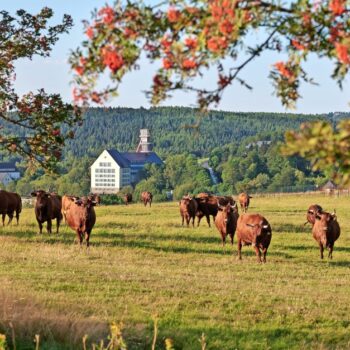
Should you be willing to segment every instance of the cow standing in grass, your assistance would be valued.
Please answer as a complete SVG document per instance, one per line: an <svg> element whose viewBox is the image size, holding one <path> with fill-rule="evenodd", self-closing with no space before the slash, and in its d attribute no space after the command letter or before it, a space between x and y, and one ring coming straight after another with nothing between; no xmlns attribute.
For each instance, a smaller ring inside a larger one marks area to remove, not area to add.
<svg viewBox="0 0 350 350"><path fill-rule="evenodd" d="M267 250L271 241L272 234L271 227L267 220L259 214L242 214L238 219L236 232L238 248L238 258L241 259L241 253L242 245L252 245L256 253L257 258L258 262L266 262L266 256ZM263 259L261 259L261 250L263 255Z"/></svg>
<svg viewBox="0 0 350 350"><path fill-rule="evenodd" d="M229 235L231 240L231 244L233 245L233 240L237 225L238 216L237 204L231 205L230 203L223 207L218 200L217 206L218 204L218 212L215 218L215 224L218 230L221 235L223 248L224 247L227 235Z"/></svg>
<svg viewBox="0 0 350 350"><path fill-rule="evenodd" d="M132 194L130 193L128 193L124 195L123 198L125 205L127 205L132 202Z"/></svg>
<svg viewBox="0 0 350 350"><path fill-rule="evenodd" d="M153 197L152 193L148 191L145 191L141 193L141 200L144 204L144 207L145 205L146 207L148 202L150 207L151 207Z"/></svg>
<svg viewBox="0 0 350 350"><path fill-rule="evenodd" d="M318 243L320 248L320 256L323 260L323 255L324 249L328 248L329 252L328 258L332 259L332 254L335 241L339 238L340 234L340 227L335 213L331 214L327 212L320 212L315 214L315 222L312 229L312 233L314 238Z"/></svg>
<svg viewBox="0 0 350 350"><path fill-rule="evenodd" d="M247 211L250 203L250 199L253 198L247 193L240 193L238 197L238 200L240 204L242 210L245 214Z"/></svg>
<svg viewBox="0 0 350 350"><path fill-rule="evenodd" d="M68 225L76 232L78 240L81 246L85 235L86 244L88 248L90 243L89 243L91 232L93 228L96 221L96 216L94 208L98 202L93 200L89 196L80 198L72 196L67 196L67 200L71 202L69 207L66 211L66 220Z"/></svg>
<svg viewBox="0 0 350 350"><path fill-rule="evenodd" d="M56 219L57 227L55 232L59 233L59 229L60 223L62 219L62 198L58 195L54 193L48 193L42 190L38 190L31 193L32 197L36 197L35 208L35 213L37 221L39 225L39 233L42 234L43 223L47 221L47 231L49 234L52 233L52 220Z"/></svg>
<svg viewBox="0 0 350 350"><path fill-rule="evenodd" d="M5 225L5 221L6 215L8 212L8 198L6 192L7 191L0 190L0 213L2 216L2 222L3 226Z"/></svg>
<svg viewBox="0 0 350 350"><path fill-rule="evenodd" d="M180 200L179 204L180 210L180 214L182 218L182 226L184 226L184 222L185 220L188 228L189 224L192 219L192 225L194 228L194 223L197 211L198 206L196 200L189 196L185 196Z"/></svg>
<svg viewBox="0 0 350 350"><path fill-rule="evenodd" d="M22 200L19 194L10 192L6 192L4 191L8 199L7 215L9 216L9 220L8 223L9 225L12 221L15 213L16 216L17 226L19 222L19 216L22 210Z"/></svg>
<svg viewBox="0 0 350 350"><path fill-rule="evenodd" d="M313 226L315 224L316 218L316 214L321 213L322 213L323 210L322 207L316 204L314 204L309 207L307 211L307 215L306 218L307 220L304 225L305 225L308 223L309 223Z"/></svg>

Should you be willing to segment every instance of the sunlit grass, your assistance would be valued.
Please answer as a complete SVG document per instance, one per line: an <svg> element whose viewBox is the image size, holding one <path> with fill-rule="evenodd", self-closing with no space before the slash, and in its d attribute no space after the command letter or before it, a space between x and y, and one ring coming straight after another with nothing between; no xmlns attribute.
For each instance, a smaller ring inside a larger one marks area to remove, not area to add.
<svg viewBox="0 0 350 350"><path fill-rule="evenodd" d="M350 246L348 204L350 198L290 196L271 198L253 198L249 212L258 212L264 215L272 225L273 233L266 264L257 264L252 247L243 247L241 262L236 259L236 246L227 245L223 252L219 234L214 227L208 228L204 222L196 229L182 227L177 203L164 203L145 208L141 205L101 207L96 208L97 222L91 236L91 246L89 251L74 244L75 233L63 224L59 235L38 235L33 209L25 209L20 220L20 225L0 228L0 286L3 304L0 308L0 331L10 331L8 322L12 321L18 342L32 348L34 335L41 333L43 348L76 348L84 334L89 334L91 340L106 336L110 321L123 321L125 338L130 349L149 349L152 342L152 317L156 314L159 320L159 348L164 348L164 338L173 338L176 349L200 349L200 335L205 332L208 349L339 349L350 348ZM333 261L319 259L319 251L311 235L311 228L304 225L306 208L314 202L331 211L336 207L342 233L334 248Z"/></svg>

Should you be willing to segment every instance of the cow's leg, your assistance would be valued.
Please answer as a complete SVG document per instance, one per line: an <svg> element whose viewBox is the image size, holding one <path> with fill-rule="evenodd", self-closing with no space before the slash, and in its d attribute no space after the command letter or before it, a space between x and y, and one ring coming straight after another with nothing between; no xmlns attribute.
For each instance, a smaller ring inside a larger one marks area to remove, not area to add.
<svg viewBox="0 0 350 350"><path fill-rule="evenodd" d="M43 226L41 222L37 220L39 227L39 234L42 234L42 230Z"/></svg>
<svg viewBox="0 0 350 350"><path fill-rule="evenodd" d="M329 250L328 258L331 259L332 259L333 245L334 244L330 245L329 246L328 248Z"/></svg>
<svg viewBox="0 0 350 350"><path fill-rule="evenodd" d="M57 217L56 222L56 232L58 235L59 231L60 221L61 221L59 217Z"/></svg>
<svg viewBox="0 0 350 350"><path fill-rule="evenodd" d="M206 215L207 222L209 227L211 227L210 220L210 215Z"/></svg>
<svg viewBox="0 0 350 350"><path fill-rule="evenodd" d="M320 257L322 260L324 256L323 255L324 248L322 243L319 244L320 248Z"/></svg>
<svg viewBox="0 0 350 350"><path fill-rule="evenodd" d="M51 234L52 232L52 223L51 219L48 219L47 222L47 230L48 234Z"/></svg>
<svg viewBox="0 0 350 350"><path fill-rule="evenodd" d="M16 216L17 226L19 223L19 215L20 215L19 211L16 211Z"/></svg>
<svg viewBox="0 0 350 350"><path fill-rule="evenodd" d="M4 227L5 225L5 221L6 213L3 213L2 216L2 223Z"/></svg>
<svg viewBox="0 0 350 350"><path fill-rule="evenodd" d="M197 227L199 227L201 219L202 219L203 215L202 214L198 214L200 215L197 215Z"/></svg>
<svg viewBox="0 0 350 350"><path fill-rule="evenodd" d="M195 221L195 216L193 216L192 219L192 225L194 229Z"/></svg>
<svg viewBox="0 0 350 350"><path fill-rule="evenodd" d="M85 232L85 239L87 248L89 248L89 242L90 232Z"/></svg>
<svg viewBox="0 0 350 350"><path fill-rule="evenodd" d="M184 215L182 215L182 226L184 226Z"/></svg>
<svg viewBox="0 0 350 350"><path fill-rule="evenodd" d="M83 237L82 233L78 230L80 229L76 230L78 241L80 243L80 247L82 245Z"/></svg>
<svg viewBox="0 0 350 350"><path fill-rule="evenodd" d="M238 238L237 245L238 255L238 259L240 260L242 259L241 255L242 245L242 241L239 239Z"/></svg>
<svg viewBox="0 0 350 350"><path fill-rule="evenodd" d="M266 259L267 249L265 246L262 250L263 254L263 262L266 263Z"/></svg>
<svg viewBox="0 0 350 350"><path fill-rule="evenodd" d="M255 242L253 242L252 245L256 253L257 259L257 260L260 264L262 262L261 257L261 253L259 248Z"/></svg>
<svg viewBox="0 0 350 350"><path fill-rule="evenodd" d="M14 216L14 215L13 211L12 213L8 213L9 219L8 224L9 226L12 221Z"/></svg>
<svg viewBox="0 0 350 350"><path fill-rule="evenodd" d="M187 213L186 218L186 223L187 227L189 227L190 219L189 215Z"/></svg>
<svg viewBox="0 0 350 350"><path fill-rule="evenodd" d="M149 205L151 208L152 201L151 202L150 200Z"/></svg>
<svg viewBox="0 0 350 350"><path fill-rule="evenodd" d="M231 233L230 232L230 237L231 245L233 245L233 241L234 235Z"/></svg>

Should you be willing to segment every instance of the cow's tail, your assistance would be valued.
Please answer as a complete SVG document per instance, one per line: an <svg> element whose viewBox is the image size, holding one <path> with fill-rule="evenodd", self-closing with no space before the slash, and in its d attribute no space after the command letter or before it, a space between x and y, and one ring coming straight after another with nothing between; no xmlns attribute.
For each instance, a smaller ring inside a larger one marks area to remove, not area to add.
<svg viewBox="0 0 350 350"><path fill-rule="evenodd" d="M22 210L22 200L19 196L19 202L17 210L18 214L20 214Z"/></svg>

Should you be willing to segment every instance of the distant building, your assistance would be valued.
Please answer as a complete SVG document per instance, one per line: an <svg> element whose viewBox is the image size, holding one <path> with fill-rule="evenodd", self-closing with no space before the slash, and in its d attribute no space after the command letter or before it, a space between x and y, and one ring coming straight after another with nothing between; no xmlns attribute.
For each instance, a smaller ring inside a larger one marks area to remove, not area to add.
<svg viewBox="0 0 350 350"><path fill-rule="evenodd" d="M104 150L91 166L91 191L95 193L117 193L122 187L135 184L140 181L143 168L149 163L160 165L164 163L155 152L152 152L152 144L150 140L150 132L146 129L140 129L140 142L135 152L120 152L114 149Z"/></svg>
<svg viewBox="0 0 350 350"><path fill-rule="evenodd" d="M332 181L330 180L328 180L325 185L324 185L319 189L322 191L327 192L325 193L329 193L333 192L333 191L338 189L337 185Z"/></svg>
<svg viewBox="0 0 350 350"><path fill-rule="evenodd" d="M6 186L9 183L20 178L20 173L13 162L3 162L5 163L0 163L0 183L1 183Z"/></svg>

